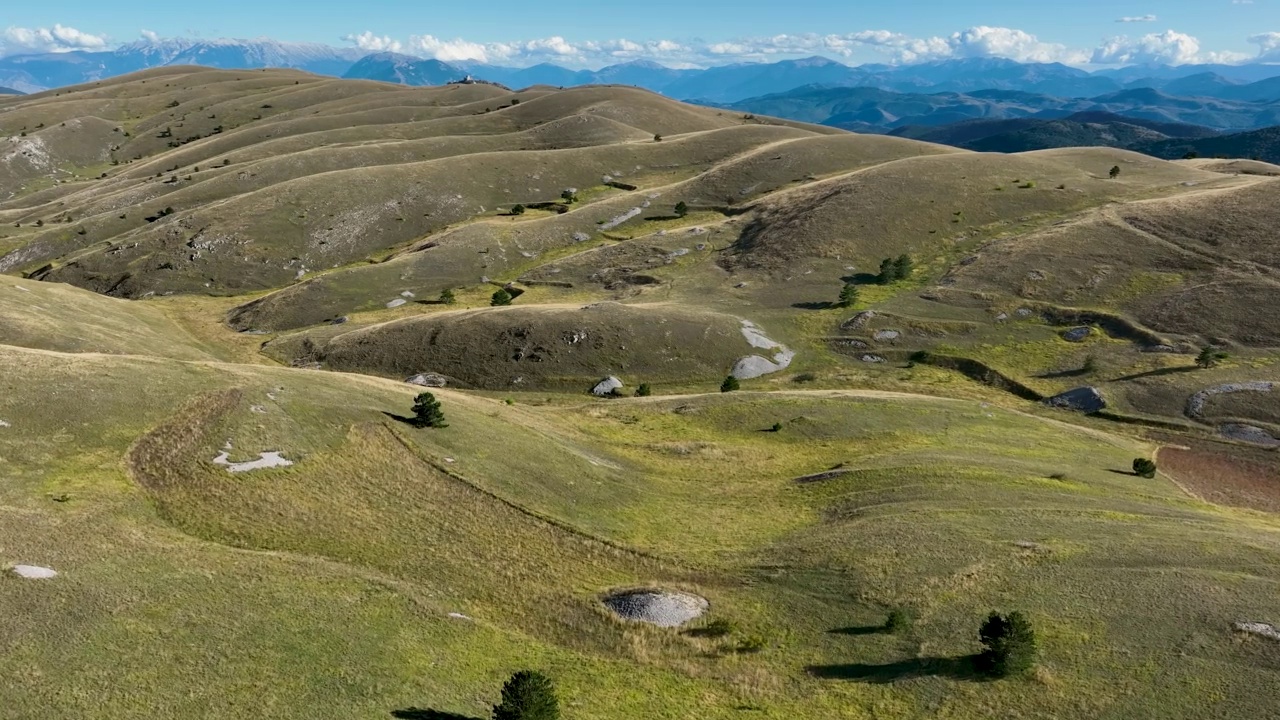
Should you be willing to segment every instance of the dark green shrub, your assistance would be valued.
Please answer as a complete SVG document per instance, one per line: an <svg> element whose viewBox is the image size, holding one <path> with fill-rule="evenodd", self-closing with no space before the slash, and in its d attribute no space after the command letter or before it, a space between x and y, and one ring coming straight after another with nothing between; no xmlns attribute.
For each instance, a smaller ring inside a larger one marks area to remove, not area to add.
<svg viewBox="0 0 1280 720"><path fill-rule="evenodd" d="M733 634L737 629L735 625L732 621L725 618L718 618L709 622L702 628L697 631L697 634L704 637L717 638L724 637Z"/></svg>
<svg viewBox="0 0 1280 720"><path fill-rule="evenodd" d="M689 213L689 209L687 205L684 201L680 201L674 206L674 211L676 216L681 218L685 217Z"/></svg>
<svg viewBox="0 0 1280 720"><path fill-rule="evenodd" d="M978 656L976 663L979 670L994 677L1005 677L1025 673L1035 665L1037 643L1034 631L1030 623L1022 613L1017 611L1011 612L1007 617L993 611L980 628L979 637L986 649Z"/></svg>
<svg viewBox="0 0 1280 720"><path fill-rule="evenodd" d="M1230 358L1229 354L1216 348L1211 346L1207 346L1201 350L1196 359L1196 363L1200 368L1205 369L1211 368L1217 366L1221 361Z"/></svg>
<svg viewBox="0 0 1280 720"><path fill-rule="evenodd" d="M721 393L736 391L740 389L740 383L738 379L732 375L730 375L725 378L720 387Z"/></svg>
<svg viewBox="0 0 1280 720"><path fill-rule="evenodd" d="M914 262L908 254L903 254L894 260L893 264L895 279L900 280L909 278L914 269Z"/></svg>
<svg viewBox="0 0 1280 720"><path fill-rule="evenodd" d="M513 298L512 294L504 288L500 288L491 296L491 306L506 306L511 305Z"/></svg>
<svg viewBox="0 0 1280 720"><path fill-rule="evenodd" d="M836 303L836 307L843 308L848 308L855 304L858 300L858 288L853 283L845 283L840 292Z"/></svg>
<svg viewBox="0 0 1280 720"><path fill-rule="evenodd" d="M552 680L537 671L524 670L516 673L503 685L501 702L493 707L493 720L556 720L560 717L557 697Z"/></svg>
<svg viewBox="0 0 1280 720"><path fill-rule="evenodd" d="M439 302L443 304L455 304L457 300L455 294L452 289L446 288L440 292Z"/></svg>
<svg viewBox="0 0 1280 720"><path fill-rule="evenodd" d="M908 612L902 609L894 609L889 612L883 627L884 631L891 634L896 634L904 632L910 628L912 624L912 619Z"/></svg>
<svg viewBox="0 0 1280 720"><path fill-rule="evenodd" d="M517 204L510 209L510 214L514 216L524 215L526 208L521 204Z"/></svg>
<svg viewBox="0 0 1280 720"><path fill-rule="evenodd" d="M767 642L763 636L759 635L749 635L742 640L736 648L738 653L757 653L765 649Z"/></svg>
<svg viewBox="0 0 1280 720"><path fill-rule="evenodd" d="M649 383L641 383L637 388L635 392L635 396L640 397L646 397L651 396L652 392L651 387Z"/></svg>
<svg viewBox="0 0 1280 720"><path fill-rule="evenodd" d="M1145 458L1135 458L1132 464L1133 474L1149 479L1154 478L1157 470L1157 466L1152 460Z"/></svg>

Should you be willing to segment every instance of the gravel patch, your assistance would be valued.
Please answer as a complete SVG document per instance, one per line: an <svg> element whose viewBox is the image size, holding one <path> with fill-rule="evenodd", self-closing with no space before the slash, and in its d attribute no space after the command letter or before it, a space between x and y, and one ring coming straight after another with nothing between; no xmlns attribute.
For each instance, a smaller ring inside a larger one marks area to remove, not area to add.
<svg viewBox="0 0 1280 720"><path fill-rule="evenodd" d="M1264 429L1253 425L1233 423L1221 425L1218 433L1225 438L1249 443L1267 447L1280 447L1280 440Z"/></svg>
<svg viewBox="0 0 1280 720"><path fill-rule="evenodd" d="M19 564L12 567L11 572L16 576L27 579L50 579L55 577L59 574L55 570L45 567Z"/></svg>
<svg viewBox="0 0 1280 720"><path fill-rule="evenodd" d="M644 211L639 207L634 207L629 210L619 215L600 225L600 230L610 230L641 214Z"/></svg>
<svg viewBox="0 0 1280 720"><path fill-rule="evenodd" d="M878 341L890 341L898 339L900 336L900 332L895 330L881 330L876 332L875 331L873 338Z"/></svg>
<svg viewBox="0 0 1280 720"><path fill-rule="evenodd" d="M882 356L867 354L861 356L860 360L865 363L884 363L888 361Z"/></svg>
<svg viewBox="0 0 1280 720"><path fill-rule="evenodd" d="M1202 419L1205 405L1210 396L1240 392L1261 392L1268 393L1273 390L1275 383L1267 381L1252 381L1254 382L1232 383L1224 384L1199 391L1188 398L1185 412L1187 416L1196 419Z"/></svg>
<svg viewBox="0 0 1280 720"><path fill-rule="evenodd" d="M1236 630L1247 633L1261 636L1273 640L1280 641L1280 630L1271 624L1258 622L1237 622L1234 626Z"/></svg>
<svg viewBox="0 0 1280 720"><path fill-rule="evenodd" d="M238 463L229 461L229 454L225 450L212 460L214 464L226 467L232 473L279 467L292 466L293 462L284 458L280 452L261 452L258 460Z"/></svg>
<svg viewBox="0 0 1280 720"><path fill-rule="evenodd" d="M1092 331L1089 327L1080 327L1067 330L1061 333L1062 338L1069 342L1082 342L1090 336Z"/></svg>
<svg viewBox="0 0 1280 720"><path fill-rule="evenodd" d="M861 329L872 319L876 317L876 312L868 310L859 313L845 321L840 326L842 330L854 330Z"/></svg>
<svg viewBox="0 0 1280 720"><path fill-rule="evenodd" d="M678 627L700 617L707 611L709 604L707 600L695 595L678 592L658 590L640 590L616 594L604 598L603 603L618 616L622 619L652 624L661 627Z"/></svg>

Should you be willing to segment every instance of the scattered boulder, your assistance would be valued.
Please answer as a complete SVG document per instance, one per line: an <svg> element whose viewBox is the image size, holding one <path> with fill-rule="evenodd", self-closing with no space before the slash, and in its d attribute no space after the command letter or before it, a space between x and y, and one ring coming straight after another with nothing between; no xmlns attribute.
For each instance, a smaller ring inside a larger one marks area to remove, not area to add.
<svg viewBox="0 0 1280 720"><path fill-rule="evenodd" d="M50 579L55 577L59 574L55 570L45 567L19 564L12 567L11 572L16 576L27 579Z"/></svg>
<svg viewBox="0 0 1280 720"><path fill-rule="evenodd" d="M869 363L885 363L886 359L881 356L868 354L864 354L860 358L862 362Z"/></svg>
<svg viewBox="0 0 1280 720"><path fill-rule="evenodd" d="M1273 640L1280 641L1280 630L1271 624L1258 622L1237 622L1234 626L1237 631L1261 636Z"/></svg>
<svg viewBox="0 0 1280 720"><path fill-rule="evenodd" d="M1015 310L1015 314L1019 317L1023 318L1030 317L1033 313L1031 309L1027 308L1019 308Z"/></svg>
<svg viewBox="0 0 1280 720"><path fill-rule="evenodd" d="M1099 388L1091 387L1078 387L1046 399L1044 403L1049 406L1088 413L1098 412L1106 408L1107 404Z"/></svg>
<svg viewBox="0 0 1280 720"><path fill-rule="evenodd" d="M878 341L890 341L898 339L901 333L895 330L881 330L874 333L874 339Z"/></svg>
<svg viewBox="0 0 1280 720"><path fill-rule="evenodd" d="M1069 342L1082 342L1088 338L1092 332L1091 328L1087 327L1077 327L1062 332L1060 337Z"/></svg>
<svg viewBox="0 0 1280 720"><path fill-rule="evenodd" d="M396 308L404 305L408 302L402 298L397 298L385 304L388 309Z"/></svg>
<svg viewBox="0 0 1280 720"><path fill-rule="evenodd" d="M624 385L621 380L613 376L609 376L601 381L591 389L592 394L600 397L611 395L616 390L620 390Z"/></svg>
<svg viewBox="0 0 1280 720"><path fill-rule="evenodd" d="M331 321L331 324L336 325L346 324L349 320L348 316L341 316Z"/></svg>
<svg viewBox="0 0 1280 720"><path fill-rule="evenodd" d="M2 420L0 420L0 428L8 428L12 427L10 423L6 421Z"/></svg>
<svg viewBox="0 0 1280 720"><path fill-rule="evenodd" d="M687 593L659 590L634 590L604 597L603 604L622 619L647 623L661 627L679 627L703 615L709 607L708 601L701 597Z"/></svg>
<svg viewBox="0 0 1280 720"><path fill-rule="evenodd" d="M446 376L434 373L422 373L410 377L405 380L406 383L425 387L438 388L445 387L449 384Z"/></svg>
<svg viewBox="0 0 1280 720"><path fill-rule="evenodd" d="M1159 344L1155 345L1143 346L1140 351L1146 353L1173 353L1177 352L1176 348L1170 345L1164 344Z"/></svg>
<svg viewBox="0 0 1280 720"><path fill-rule="evenodd" d="M859 313L842 323L840 327L843 330L854 330L863 328L870 320L876 317L876 312L868 310Z"/></svg>

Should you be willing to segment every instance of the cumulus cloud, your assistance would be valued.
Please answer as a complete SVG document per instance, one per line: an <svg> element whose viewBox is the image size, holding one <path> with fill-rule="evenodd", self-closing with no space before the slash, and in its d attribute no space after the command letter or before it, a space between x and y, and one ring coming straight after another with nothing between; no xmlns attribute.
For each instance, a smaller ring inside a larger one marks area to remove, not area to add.
<svg viewBox="0 0 1280 720"><path fill-rule="evenodd" d="M1116 22L1121 23L1135 23L1156 22L1158 19L1156 15L1152 14L1148 14L1140 16L1128 16L1117 19Z"/></svg>
<svg viewBox="0 0 1280 720"><path fill-rule="evenodd" d="M1259 46L1258 59L1264 61L1271 61L1280 62L1280 32L1266 32L1249 37L1248 41Z"/></svg>
<svg viewBox="0 0 1280 720"><path fill-rule="evenodd" d="M1117 36L1104 41L1092 54L1090 61L1095 64L1113 65L1124 64L1162 64L1179 65L1201 61L1199 40L1193 36L1167 29L1164 33L1154 33L1135 38L1124 36Z"/></svg>
<svg viewBox="0 0 1280 720"><path fill-rule="evenodd" d="M148 42L153 43L158 43L161 39L158 33L154 31L146 29L142 29L140 32L141 37Z"/></svg>
<svg viewBox="0 0 1280 720"><path fill-rule="evenodd" d="M71 27L56 24L51 28L33 28L9 27L0 34L0 55L9 55L23 53L58 52L66 52L78 50L103 50L107 48L108 42L106 36L87 33Z"/></svg>
<svg viewBox="0 0 1280 720"><path fill-rule="evenodd" d="M402 48L401 43L387 36L376 36L371 30L356 34L349 34L340 38L344 41L353 44L359 49L371 52L399 52Z"/></svg>
<svg viewBox="0 0 1280 720"><path fill-rule="evenodd" d="M571 41L559 36L503 42L477 42L459 38L449 40L427 34L411 36L406 43L368 32L344 36L344 40L370 52L399 51L449 62L474 62L522 66L546 61L570 67L592 67L633 60L654 60L670 67L702 67L733 61L775 61L783 58L819 55L855 62L873 60L877 55L893 65L966 58L1004 58L1022 62L1058 62L1073 65L1236 63L1252 60L1280 61L1280 32L1262 33L1248 39L1260 47L1257 57L1234 51L1206 51L1196 37L1173 30L1133 37L1123 35L1105 39L1096 48L1082 48L1046 41L1026 31L1007 27L977 26L941 36L919 37L887 30L869 30L830 34L808 33L748 37L712 42L684 42L667 39L637 41L629 39ZM1120 18L1117 22L1154 22L1155 14Z"/></svg>

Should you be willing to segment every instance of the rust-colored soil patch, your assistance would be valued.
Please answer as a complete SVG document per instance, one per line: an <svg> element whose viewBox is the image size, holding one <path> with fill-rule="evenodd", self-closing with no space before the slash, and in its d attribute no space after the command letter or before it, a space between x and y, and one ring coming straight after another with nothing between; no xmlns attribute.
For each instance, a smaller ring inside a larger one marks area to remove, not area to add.
<svg viewBox="0 0 1280 720"><path fill-rule="evenodd" d="M1202 499L1217 504L1280 513L1280 453L1213 442L1197 440L1185 443L1190 449L1167 447L1161 449L1159 455L1160 469L1173 478L1182 486Z"/></svg>

